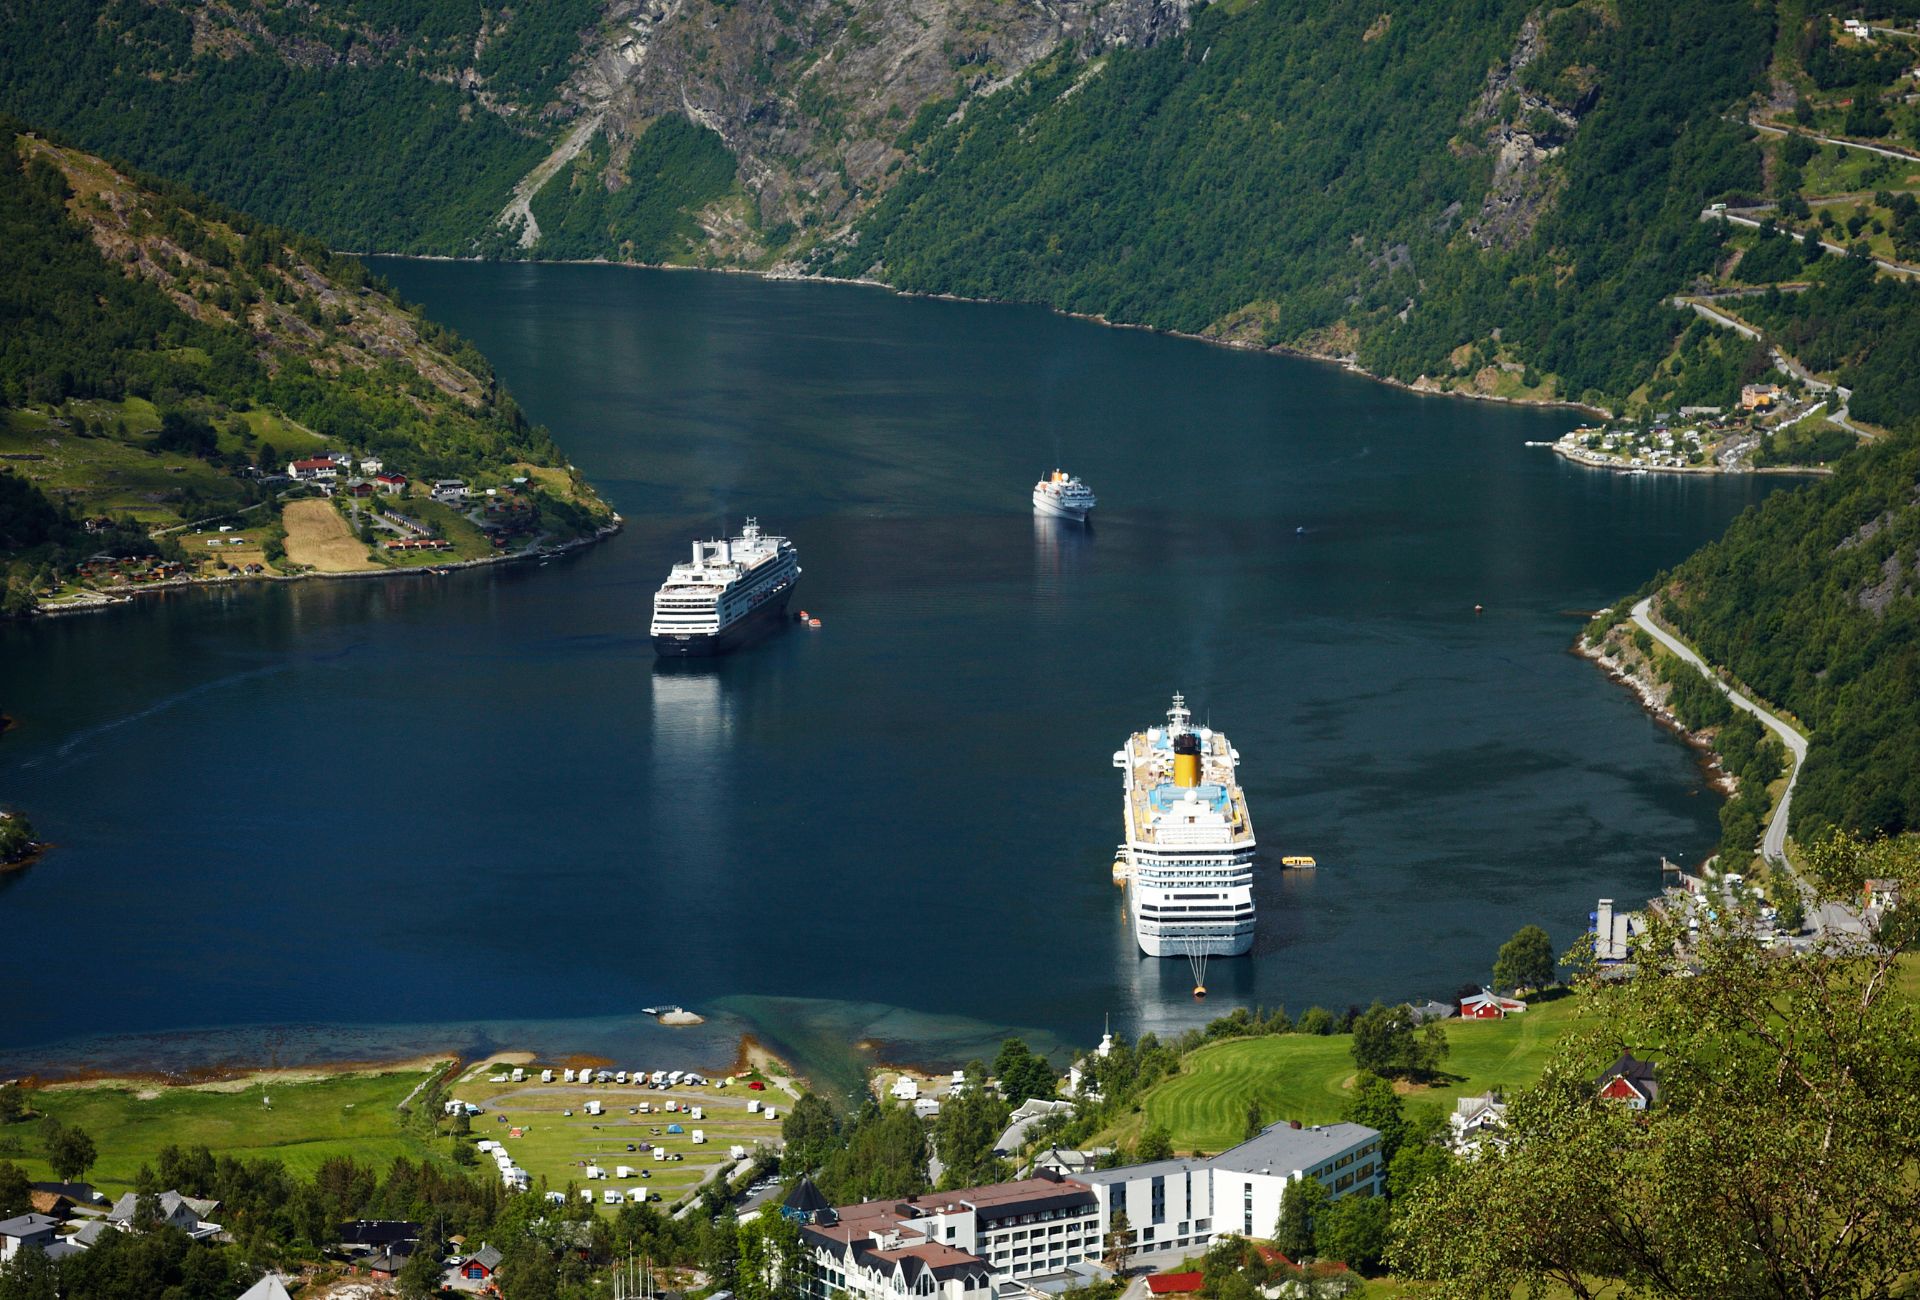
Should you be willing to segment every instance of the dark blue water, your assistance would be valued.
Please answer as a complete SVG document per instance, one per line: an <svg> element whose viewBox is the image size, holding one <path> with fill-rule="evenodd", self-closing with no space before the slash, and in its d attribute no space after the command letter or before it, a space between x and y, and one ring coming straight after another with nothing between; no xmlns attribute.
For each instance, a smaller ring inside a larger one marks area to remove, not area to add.
<svg viewBox="0 0 1920 1300"><path fill-rule="evenodd" d="M140 1054L172 1042L284 1053L491 1042L617 1049L636 1034L635 1009L664 999L719 1013L708 1036L748 1026L813 1056L864 1038L885 1055L949 1056L1009 1028L1085 1043L1109 1011L1128 1030L1181 1028L1240 1001L1292 1007L1451 993L1528 921L1569 943L1596 899L1654 893L1660 854L1693 861L1717 839L1716 806L1689 752L1569 649L1581 617L1685 555L1778 481L1609 477L1521 444L1562 433L1571 415L1411 396L1328 368L1085 324L1031 310L895 298L873 290L607 268L386 263L380 270L475 342L629 522L624 535L574 558L439 579L314 583L164 596L109 615L0 627L0 699L21 723L0 745L0 798L27 811L57 850L0 889L0 1061ZM1120 830L1119 778L1109 759L1129 731L1158 721L1176 688L1237 745L1263 854L1256 953L1210 969L1211 1008L1195 1007L1185 964L1138 958L1107 870ZM798 601L825 622L706 668L656 669L646 638L650 593L688 543L748 514L797 540L805 571ZM1102 499L1091 531L1036 525L1027 492L1056 462L1084 476ZM1316 855L1316 875L1282 874L1284 853Z"/></svg>

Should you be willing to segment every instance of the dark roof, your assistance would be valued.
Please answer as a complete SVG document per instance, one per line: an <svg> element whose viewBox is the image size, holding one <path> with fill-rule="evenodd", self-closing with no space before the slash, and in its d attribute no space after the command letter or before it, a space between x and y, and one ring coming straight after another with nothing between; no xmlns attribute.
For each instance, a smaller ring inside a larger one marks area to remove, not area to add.
<svg viewBox="0 0 1920 1300"><path fill-rule="evenodd" d="M481 1248L468 1257L469 1261L478 1263L490 1271L497 1268L503 1257L501 1251L484 1242Z"/></svg>
<svg viewBox="0 0 1920 1300"><path fill-rule="evenodd" d="M798 1213L810 1215L832 1208L830 1203L808 1177L802 1176L789 1191L782 1202L783 1208Z"/></svg>
<svg viewBox="0 0 1920 1300"><path fill-rule="evenodd" d="M1618 1060L1595 1080L1595 1088L1603 1088L1615 1079L1626 1079L1651 1101L1657 1096L1658 1084L1655 1063L1637 1060L1630 1051L1624 1051Z"/></svg>
<svg viewBox="0 0 1920 1300"><path fill-rule="evenodd" d="M29 1184L32 1191L49 1193L64 1196L78 1203L94 1204L98 1194L92 1185L84 1182L71 1182L37 1181Z"/></svg>
<svg viewBox="0 0 1920 1300"><path fill-rule="evenodd" d="M382 1246L401 1241L418 1241L423 1227L418 1223L395 1220L357 1220L341 1225L340 1238L342 1245Z"/></svg>

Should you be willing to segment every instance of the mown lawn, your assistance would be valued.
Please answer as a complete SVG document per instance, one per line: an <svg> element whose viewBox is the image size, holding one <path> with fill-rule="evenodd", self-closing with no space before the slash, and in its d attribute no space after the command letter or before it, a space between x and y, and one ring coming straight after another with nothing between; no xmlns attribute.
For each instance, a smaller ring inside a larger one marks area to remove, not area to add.
<svg viewBox="0 0 1920 1300"><path fill-rule="evenodd" d="M425 1141L402 1127L397 1105L423 1080L424 1072L343 1075L313 1082L255 1084L236 1091L231 1085L147 1088L120 1083L35 1090L30 1096L33 1109L85 1130L100 1156L86 1178L110 1194L130 1188L142 1163L152 1165L162 1147L205 1145L215 1154L252 1159L275 1158L297 1174L309 1177L328 1156L344 1155L382 1168L398 1155L419 1159L429 1154ZM42 1156L43 1120L38 1118L0 1128L0 1142L16 1151L3 1157L23 1166L34 1180L54 1177Z"/></svg>
<svg viewBox="0 0 1920 1300"><path fill-rule="evenodd" d="M1289 1035L1225 1041L1188 1055L1180 1074L1148 1092L1139 1117L1103 1139L1130 1141L1151 1124L1166 1127L1179 1151L1219 1152L1241 1140L1249 1103L1257 1099L1267 1122L1294 1118L1310 1124L1336 1121L1354 1073L1351 1035ZM1407 1102L1450 1109L1457 1098L1496 1088L1516 1088L1538 1079L1556 1043L1576 1025L1577 1000L1569 997L1533 1005L1526 1013L1495 1022L1448 1021L1449 1057L1443 1066L1447 1079L1437 1086L1414 1088Z"/></svg>

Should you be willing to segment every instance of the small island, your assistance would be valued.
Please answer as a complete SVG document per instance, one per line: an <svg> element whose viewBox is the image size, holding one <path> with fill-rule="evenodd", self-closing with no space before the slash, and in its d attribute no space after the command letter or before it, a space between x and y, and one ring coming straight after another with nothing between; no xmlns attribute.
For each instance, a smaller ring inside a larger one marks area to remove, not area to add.
<svg viewBox="0 0 1920 1300"><path fill-rule="evenodd" d="M36 840L33 827L23 814L0 811L0 873L20 869L32 864L44 846Z"/></svg>

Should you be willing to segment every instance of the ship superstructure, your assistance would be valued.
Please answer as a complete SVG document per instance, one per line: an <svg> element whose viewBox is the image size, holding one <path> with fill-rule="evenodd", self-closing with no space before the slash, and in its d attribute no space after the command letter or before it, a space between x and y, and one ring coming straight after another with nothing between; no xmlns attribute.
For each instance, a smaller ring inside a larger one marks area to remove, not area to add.
<svg viewBox="0 0 1920 1300"><path fill-rule="evenodd" d="M739 537L693 542L691 562L676 563L655 596L651 633L656 651L665 657L723 654L780 622L801 572L794 546L788 538L763 534L756 520L748 517Z"/></svg>
<svg viewBox="0 0 1920 1300"><path fill-rule="evenodd" d="M1097 502L1095 495L1081 480L1063 470L1057 469L1036 483L1032 496L1035 514L1063 518L1077 522L1084 522Z"/></svg>
<svg viewBox="0 0 1920 1300"><path fill-rule="evenodd" d="M1251 891L1255 838L1245 795L1237 779L1238 754L1223 734L1205 726L1195 727L1183 696L1174 694L1166 725L1134 733L1112 761L1123 772L1125 839L1123 847L1132 922L1138 944L1148 956L1195 959L1197 982L1204 957L1245 955L1252 947L1256 910Z"/></svg>

